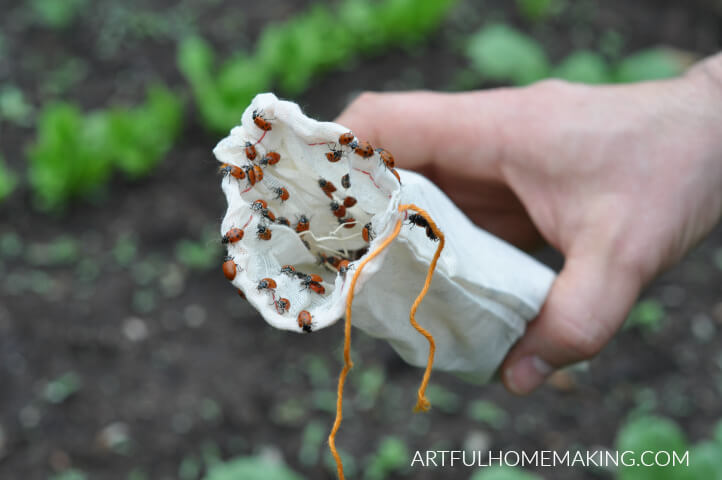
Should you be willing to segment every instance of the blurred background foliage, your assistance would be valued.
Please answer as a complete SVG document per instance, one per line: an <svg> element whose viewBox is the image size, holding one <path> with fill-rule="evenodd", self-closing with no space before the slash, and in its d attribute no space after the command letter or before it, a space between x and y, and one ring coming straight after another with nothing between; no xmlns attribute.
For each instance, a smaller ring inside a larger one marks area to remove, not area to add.
<svg viewBox="0 0 722 480"><path fill-rule="evenodd" d="M222 256L216 222L223 207L213 175L212 145L232 127L255 93L271 90L297 101L312 114L329 120L360 90L429 88L450 91L528 84L550 77L592 84L631 82L672 77L722 45L722 4L715 0L639 2L580 0L375 0L230 2L222 0L137 1L83 0L30 0L0 3L0 215L0 329L0 477L86 480L93 478L208 480L334 478L335 466L326 446L340 352L327 346L338 336L296 340L269 329L226 288L216 269ZM594 448L690 450L691 468L590 470L548 473L501 468L449 472L449 479L506 480L601 478L624 480L722 478L722 359L716 334L722 319L718 285L722 274L722 247L715 239L647 293L629 315L619 345L613 344L602 368L564 370L553 377L536 400L510 400L498 385L482 390L438 375L427 392L435 408L430 416L410 416L410 393L419 373L403 365L394 354L360 334L345 427L339 440L348 474L359 479L438 478L434 472L409 468L414 449L553 448L557 450Z"/></svg>

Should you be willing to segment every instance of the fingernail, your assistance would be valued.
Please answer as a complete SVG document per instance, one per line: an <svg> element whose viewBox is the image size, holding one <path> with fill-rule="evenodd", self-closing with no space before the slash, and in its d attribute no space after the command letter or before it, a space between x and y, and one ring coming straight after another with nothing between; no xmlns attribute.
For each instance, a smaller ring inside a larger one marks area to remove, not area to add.
<svg viewBox="0 0 722 480"><path fill-rule="evenodd" d="M553 369L549 364L539 357L535 355L529 355L520 359L513 365L505 370L504 374L506 382L512 392L521 395L528 394L537 387L552 373Z"/></svg>

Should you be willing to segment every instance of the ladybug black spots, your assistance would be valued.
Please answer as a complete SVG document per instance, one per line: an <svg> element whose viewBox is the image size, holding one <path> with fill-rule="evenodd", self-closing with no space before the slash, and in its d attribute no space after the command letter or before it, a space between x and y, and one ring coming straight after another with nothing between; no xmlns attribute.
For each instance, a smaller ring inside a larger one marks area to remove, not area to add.
<svg viewBox="0 0 722 480"><path fill-rule="evenodd" d="M280 199L281 202L284 202L289 199L290 196L288 190L284 187L274 187L272 190L276 196L275 199Z"/></svg>
<svg viewBox="0 0 722 480"><path fill-rule="evenodd" d="M274 165L278 163L280 160L280 154L276 152L269 152L258 162L263 166Z"/></svg>
<svg viewBox="0 0 722 480"><path fill-rule="evenodd" d="M224 163L219 169L219 171L222 175L227 176L229 175L237 179L241 179L245 178L245 174L240 167Z"/></svg>
<svg viewBox="0 0 722 480"><path fill-rule="evenodd" d="M342 145L348 145L352 143L354 139L354 134L350 131L340 135L338 142Z"/></svg>
<svg viewBox="0 0 722 480"><path fill-rule="evenodd" d="M261 240L270 240L272 236L271 230L267 227L263 225L258 225L256 235L257 233L257 237Z"/></svg>
<svg viewBox="0 0 722 480"><path fill-rule="evenodd" d="M268 209L264 209L262 210L261 211L261 216L267 220L271 222L275 222L276 218L272 211Z"/></svg>
<svg viewBox="0 0 722 480"><path fill-rule="evenodd" d="M334 163L339 161L342 157L342 152L339 150L334 150L332 149L331 151L326 153L326 157L329 162Z"/></svg>
<svg viewBox="0 0 722 480"><path fill-rule="evenodd" d="M306 215L301 215L296 225L295 229L297 233L302 233L300 232L308 231L310 227L310 223L308 217L307 219Z"/></svg>
<svg viewBox="0 0 722 480"><path fill-rule="evenodd" d="M346 207L334 201L330 204L330 208L334 216L338 217L336 218L341 218L345 216L346 212Z"/></svg>
<svg viewBox="0 0 722 480"><path fill-rule="evenodd" d="M274 279L270 278L264 278L259 281L257 288L257 290L272 290L276 288L277 284Z"/></svg>
<svg viewBox="0 0 722 480"><path fill-rule="evenodd" d="M331 194L337 190L335 186L331 182L321 178L318 182L319 185L323 191L329 198L333 198Z"/></svg>
<svg viewBox="0 0 722 480"><path fill-rule="evenodd" d="M253 168L255 175L256 182L259 182L263 180L264 173L261 167L257 165L254 165Z"/></svg>
<svg viewBox="0 0 722 480"><path fill-rule="evenodd" d="M222 237L222 243L226 244L230 244L235 243L243 239L244 233L243 229L236 228L232 228Z"/></svg>
<svg viewBox="0 0 722 480"><path fill-rule="evenodd" d="M264 131L268 131L272 130L272 124L266 120L258 110L254 110L252 114L252 118L255 125L259 128Z"/></svg>
<svg viewBox="0 0 722 480"><path fill-rule="evenodd" d="M307 333L312 331L312 315L306 310L302 310L298 315L297 319L298 325L303 331Z"/></svg>
<svg viewBox="0 0 722 480"><path fill-rule="evenodd" d="M250 185L252 186L256 184L257 180L256 178L256 174L255 170L253 166L245 166L244 169Z"/></svg>
<svg viewBox="0 0 722 480"><path fill-rule="evenodd" d="M252 143L248 142L246 142L245 147L245 154L248 159L252 161L253 160L257 157L257 152L255 147Z"/></svg>
<svg viewBox="0 0 722 480"><path fill-rule="evenodd" d="M380 148L376 150L380 153L380 157L383 162L387 168L392 169L394 168L395 164L395 160L393 156L390 152Z"/></svg>
<svg viewBox="0 0 722 480"><path fill-rule="evenodd" d="M275 301L276 310L277 310L279 314L283 314L287 312L290 308L290 302L288 299L284 298L279 298L279 299Z"/></svg>
<svg viewBox="0 0 722 480"><path fill-rule="evenodd" d="M367 141L363 141L358 143L358 144L354 149L354 153L364 158L368 158L373 156L374 152L373 148L370 143L366 142Z"/></svg>
<svg viewBox="0 0 722 480"><path fill-rule="evenodd" d="M372 228L372 224L370 222L366 224L365 224L362 230L362 236L365 242L369 243L375 238L375 234Z"/></svg>
<svg viewBox="0 0 722 480"><path fill-rule="evenodd" d="M349 174L345 174L341 179L341 185L346 189L350 188L351 185L350 180L350 176Z"/></svg>

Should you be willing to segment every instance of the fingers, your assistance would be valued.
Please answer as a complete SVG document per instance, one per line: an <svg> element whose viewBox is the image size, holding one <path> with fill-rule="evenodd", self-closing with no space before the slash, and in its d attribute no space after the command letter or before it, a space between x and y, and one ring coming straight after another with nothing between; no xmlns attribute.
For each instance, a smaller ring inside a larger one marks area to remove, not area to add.
<svg viewBox="0 0 722 480"><path fill-rule="evenodd" d="M530 325L523 337L507 356L502 368L504 384L512 393L527 394L537 387L557 368L591 358L599 352L623 323L639 292L640 284L636 276L614 266L603 256L570 257L555 282L540 315Z"/></svg>
<svg viewBox="0 0 722 480"><path fill-rule="evenodd" d="M513 90L498 89L481 92L451 94L419 91L404 93L366 93L357 98L335 121L350 128L358 138L366 140L393 153L399 167L426 171L442 169L452 169L475 178L501 179L499 164L502 155L508 147L506 133L512 126L519 128L512 118L518 110L513 106L516 96Z"/></svg>

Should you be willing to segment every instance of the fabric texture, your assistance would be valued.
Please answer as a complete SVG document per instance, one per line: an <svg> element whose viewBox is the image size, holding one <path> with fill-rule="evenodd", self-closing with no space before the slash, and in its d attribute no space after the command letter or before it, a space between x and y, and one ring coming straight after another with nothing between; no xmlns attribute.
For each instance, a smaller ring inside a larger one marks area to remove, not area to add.
<svg viewBox="0 0 722 480"><path fill-rule="evenodd" d="M416 320L433 334L437 345L435 369L453 372L473 381L488 381L514 342L523 334L527 322L536 316L554 279L554 272L521 251L475 226L432 182L417 173L390 168L382 159L380 149L366 158L338 140L348 129L332 122L318 122L305 116L297 105L268 93L258 95L242 115L242 124L231 131L213 150L221 163L246 170L258 165L264 178L251 185L247 172L242 179L226 173L221 184L229 206L221 226L221 236L236 228L244 230L243 239L228 244L228 255L236 267L232 282L272 327L300 332L319 330L342 318L354 265L389 235L399 218L406 222L394 244L367 265L360 274L355 291L353 324L373 336L387 340L405 361L418 367L426 364L429 344L409 323L409 308L424 283L426 270L437 246L422 227L415 226L397 209L400 204L413 203L426 210L445 234L446 242L429 291L416 314ZM322 294L304 283L304 273L322 276ZM343 204L348 196L356 200L340 217L334 208ZM311 325L304 328L298 317L303 311L310 313ZM342 259L350 260L348 273L339 272L336 264ZM263 164L269 151L281 155L275 164ZM276 288L259 288L262 279L273 279ZM297 274L282 273L283 265L291 265ZM260 227L271 232L270 240L258 233ZM253 161L247 153L249 144L257 152ZM289 301L287 310L276 302L282 298ZM286 190L288 198L279 197L280 187ZM260 209L256 200L263 200L268 207ZM288 219L289 226L278 222L282 216ZM258 126L265 122L271 127L267 131ZM308 230L299 227L307 217Z"/></svg>

